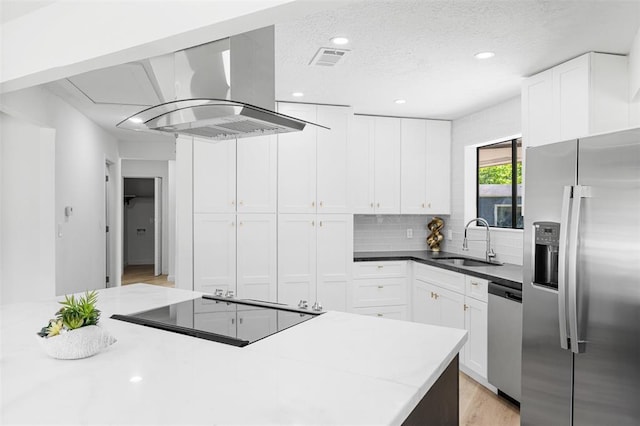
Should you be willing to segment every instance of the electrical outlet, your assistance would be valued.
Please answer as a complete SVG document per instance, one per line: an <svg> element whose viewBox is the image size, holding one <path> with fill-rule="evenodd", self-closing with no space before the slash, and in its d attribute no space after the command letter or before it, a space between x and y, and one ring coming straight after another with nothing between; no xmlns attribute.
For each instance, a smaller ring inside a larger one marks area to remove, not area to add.
<svg viewBox="0 0 640 426"><path fill-rule="evenodd" d="M447 239L448 241L452 241L453 237L453 235L452 230L448 229L450 230L447 230Z"/></svg>
<svg viewBox="0 0 640 426"><path fill-rule="evenodd" d="M413 239L413 229L409 228L406 231L407 238L411 239L412 237Z"/></svg>

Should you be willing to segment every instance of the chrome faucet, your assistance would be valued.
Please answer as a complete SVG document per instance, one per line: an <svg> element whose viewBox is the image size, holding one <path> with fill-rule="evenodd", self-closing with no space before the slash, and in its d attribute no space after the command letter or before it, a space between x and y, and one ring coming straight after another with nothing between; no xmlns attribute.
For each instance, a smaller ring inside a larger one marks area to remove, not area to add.
<svg viewBox="0 0 640 426"><path fill-rule="evenodd" d="M496 254L491 247L490 236L490 228L488 223L485 219L481 218L474 218L468 222L465 226L464 235L463 245L462 249L466 251L468 250L468 243L467 232L468 228L471 223L475 222L486 227L486 236L485 240L486 244L486 262L492 262L496 258ZM470 240L473 241L482 241L480 240Z"/></svg>

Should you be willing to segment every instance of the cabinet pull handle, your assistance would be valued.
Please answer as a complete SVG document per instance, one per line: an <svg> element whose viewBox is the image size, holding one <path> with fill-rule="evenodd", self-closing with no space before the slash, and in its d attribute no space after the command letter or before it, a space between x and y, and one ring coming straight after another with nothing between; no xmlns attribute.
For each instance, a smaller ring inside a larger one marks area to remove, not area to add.
<svg viewBox="0 0 640 426"><path fill-rule="evenodd" d="M243 319L241 318L239 318L239 324L243 324Z"/></svg>
<svg viewBox="0 0 640 426"><path fill-rule="evenodd" d="M437 300L439 297L440 296L436 293L434 293L434 298Z"/></svg>
<svg viewBox="0 0 640 426"><path fill-rule="evenodd" d="M377 268L380 269L384 268L384 265L377 265Z"/></svg>
<svg viewBox="0 0 640 426"><path fill-rule="evenodd" d="M379 317L383 317L383 314L381 313L377 313L378 318Z"/></svg>
<svg viewBox="0 0 640 426"><path fill-rule="evenodd" d="M464 304L464 311L465 311L470 307L468 305Z"/></svg>
<svg viewBox="0 0 640 426"><path fill-rule="evenodd" d="M235 226L235 222L232 221L231 224L232 227Z"/></svg>
<svg viewBox="0 0 640 426"><path fill-rule="evenodd" d="M378 285L377 287L378 289L382 289L385 287L382 285Z"/></svg>
<svg viewBox="0 0 640 426"><path fill-rule="evenodd" d="M312 201L311 206L314 207L315 207L315 201Z"/></svg>
<svg viewBox="0 0 640 426"><path fill-rule="evenodd" d="M235 205L235 200L232 200L231 203L231 205Z"/></svg>
<svg viewBox="0 0 640 426"><path fill-rule="evenodd" d="M380 207L380 203L377 203L377 207L379 208Z"/></svg>
<svg viewBox="0 0 640 426"><path fill-rule="evenodd" d="M374 207L374 203L372 203L374 202L370 203L370 207L373 208Z"/></svg>
<svg viewBox="0 0 640 426"><path fill-rule="evenodd" d="M311 224L313 226L315 226L315 221L312 221Z"/></svg>
<svg viewBox="0 0 640 426"><path fill-rule="evenodd" d="M231 324L234 325L235 324L235 320L233 317L231 320Z"/></svg>
<svg viewBox="0 0 640 426"><path fill-rule="evenodd" d="M322 207L323 207L323 201L320 201L319 206Z"/></svg>
<svg viewBox="0 0 640 426"><path fill-rule="evenodd" d="M320 228L321 227L323 226L323 222L321 220L319 223Z"/></svg>
<svg viewBox="0 0 640 426"><path fill-rule="evenodd" d="M243 205L244 204L242 199L241 201L240 199L239 205Z"/></svg>
<svg viewBox="0 0 640 426"><path fill-rule="evenodd" d="M425 208L425 203L422 203L422 208Z"/></svg>
<svg viewBox="0 0 640 426"><path fill-rule="evenodd" d="M473 286L477 286L480 284L477 282L472 281L471 284Z"/></svg>
<svg viewBox="0 0 640 426"><path fill-rule="evenodd" d="M243 222L241 222L243 221L239 222L239 226L243 226Z"/></svg>
<svg viewBox="0 0 640 426"><path fill-rule="evenodd" d="M428 208L431 208L431 203L428 203Z"/></svg>

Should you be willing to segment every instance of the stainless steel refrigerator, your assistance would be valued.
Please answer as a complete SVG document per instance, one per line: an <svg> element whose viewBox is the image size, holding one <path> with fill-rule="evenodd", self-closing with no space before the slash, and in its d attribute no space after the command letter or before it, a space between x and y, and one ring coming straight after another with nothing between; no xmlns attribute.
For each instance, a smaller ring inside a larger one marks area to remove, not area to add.
<svg viewBox="0 0 640 426"><path fill-rule="evenodd" d="M525 181L522 386L521 425L640 426L640 128L526 149Z"/></svg>

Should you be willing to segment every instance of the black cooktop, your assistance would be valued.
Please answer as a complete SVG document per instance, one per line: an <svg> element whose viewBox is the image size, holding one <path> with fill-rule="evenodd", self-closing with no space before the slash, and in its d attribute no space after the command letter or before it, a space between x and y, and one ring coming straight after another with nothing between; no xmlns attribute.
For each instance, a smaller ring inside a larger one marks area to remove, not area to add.
<svg viewBox="0 0 640 426"><path fill-rule="evenodd" d="M127 315L113 314L111 318L182 334L241 347L248 345L285 329L301 323L318 316L322 312L317 312L293 308L286 305L259 301L235 299L205 295L197 299L176 303L153 309Z"/></svg>

